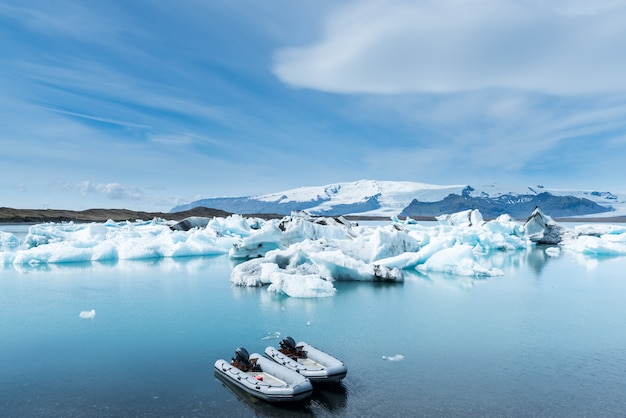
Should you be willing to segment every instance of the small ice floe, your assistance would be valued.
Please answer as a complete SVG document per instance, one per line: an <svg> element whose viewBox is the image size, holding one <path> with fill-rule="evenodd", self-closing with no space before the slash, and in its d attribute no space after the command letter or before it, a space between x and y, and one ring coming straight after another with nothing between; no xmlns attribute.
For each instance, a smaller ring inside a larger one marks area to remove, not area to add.
<svg viewBox="0 0 626 418"><path fill-rule="evenodd" d="M281 333L277 331L275 332L268 332L266 336L262 337L262 341L263 340L277 339L280 338Z"/></svg>
<svg viewBox="0 0 626 418"><path fill-rule="evenodd" d="M390 356L384 356L383 354L382 358L383 360L392 361L399 361L404 359L404 356L400 354L396 354L398 355Z"/></svg>
<svg viewBox="0 0 626 418"><path fill-rule="evenodd" d="M311 321L310 320L306 322L306 326L311 326Z"/></svg>
<svg viewBox="0 0 626 418"><path fill-rule="evenodd" d="M79 315L80 318L85 319L91 319L95 318L96 313L93 309L89 311L81 311Z"/></svg>
<svg viewBox="0 0 626 418"><path fill-rule="evenodd" d="M556 257L559 256L561 251L559 247L550 247L546 249L545 248L545 252L548 256L552 257Z"/></svg>

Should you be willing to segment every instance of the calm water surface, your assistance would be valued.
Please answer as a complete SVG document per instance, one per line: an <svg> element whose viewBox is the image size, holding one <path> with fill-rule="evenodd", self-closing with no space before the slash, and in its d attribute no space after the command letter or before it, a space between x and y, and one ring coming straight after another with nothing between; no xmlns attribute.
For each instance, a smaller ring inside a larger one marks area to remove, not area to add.
<svg viewBox="0 0 626 418"><path fill-rule="evenodd" d="M336 283L337 296L323 299L295 299L267 292L266 288L233 288L228 281L232 264L226 256L170 260L44 266L35 268L0 267L0 417L87 417L147 416L154 417L285 416L582 417L626 417L626 258L587 259L565 253L551 259L541 248L530 252L498 254L491 256L506 273L503 277L475 280L442 275L407 275L404 284ZM278 339L266 339L276 332L310 342L344 360L350 369L342 384L318 387L310 400L290 406L272 405L226 387L212 373L216 358L230 359L239 345L260 353L268 344L278 345ZM94 319L80 319L79 312L95 309ZM405 356L401 361L383 360L396 355Z"/></svg>

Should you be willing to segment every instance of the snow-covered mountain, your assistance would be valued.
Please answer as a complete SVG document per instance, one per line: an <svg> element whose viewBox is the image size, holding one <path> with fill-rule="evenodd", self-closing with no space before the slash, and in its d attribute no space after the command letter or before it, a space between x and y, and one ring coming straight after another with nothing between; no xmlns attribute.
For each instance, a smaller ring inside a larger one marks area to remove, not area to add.
<svg viewBox="0 0 626 418"><path fill-rule="evenodd" d="M604 191L590 191L551 189L541 186L523 187L494 184L483 186L457 185L436 185L414 182L362 180L354 182L337 183L323 186L303 187L286 191L256 196L211 198L199 200L173 208L171 213L202 206L243 214L272 214L287 215L296 210L305 210L311 214L331 216L346 215L377 216L385 217L396 216L432 216L467 209L479 208L485 217L489 217L504 213L517 217L528 216L536 204L545 209L546 214L556 217L593 215L598 216L626 216L626 196Z"/></svg>

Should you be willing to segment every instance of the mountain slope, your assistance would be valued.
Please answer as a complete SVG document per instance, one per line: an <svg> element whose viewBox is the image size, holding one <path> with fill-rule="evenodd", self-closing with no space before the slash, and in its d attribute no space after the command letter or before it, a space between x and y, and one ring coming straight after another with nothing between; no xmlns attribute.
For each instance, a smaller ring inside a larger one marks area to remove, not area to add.
<svg viewBox="0 0 626 418"><path fill-rule="evenodd" d="M593 214L599 214L612 211L610 207L602 206L588 199L571 196L556 196L546 192L535 195L528 194L524 195L516 195L508 194L493 198L485 196L475 197L464 191L461 195L451 194L439 202L421 202L415 199L398 215L402 217L436 216L442 213L453 213L471 209L478 209L484 217L493 218L503 214L507 214L515 218L527 217L538 206L546 213L553 217L572 217Z"/></svg>
<svg viewBox="0 0 626 418"><path fill-rule="evenodd" d="M465 185L443 186L412 182L401 182L363 180L355 182L338 183L324 186L303 187L282 192L252 197L226 197L202 199L188 204L175 207L170 211L177 212L199 206L209 207L237 213L252 213L265 214L272 213L289 215L293 210L304 210L316 215L336 216L347 214L361 214L386 217L399 214L414 198L429 201L442 199L450 193L463 190Z"/></svg>
<svg viewBox="0 0 626 418"><path fill-rule="evenodd" d="M612 215L626 215L626 199L612 193L606 192L547 189L542 186L521 187L493 184L474 188L466 185L434 185L412 182L362 180L321 186L305 187L265 195L242 197L225 197L204 199L173 208L172 213L200 206L213 208L235 213L246 213L287 215L296 210L304 210L315 215L335 216L343 215L380 216L433 216L468 209L478 209L488 218L505 212L515 217L526 217L538 205L549 215L559 217L607 213L613 210Z"/></svg>

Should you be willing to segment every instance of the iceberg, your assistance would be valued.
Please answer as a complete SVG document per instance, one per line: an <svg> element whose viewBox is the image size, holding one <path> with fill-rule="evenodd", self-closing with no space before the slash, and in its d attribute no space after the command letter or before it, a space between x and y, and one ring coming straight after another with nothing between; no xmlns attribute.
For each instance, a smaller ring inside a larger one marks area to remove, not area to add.
<svg viewBox="0 0 626 418"><path fill-rule="evenodd" d="M418 270L424 272L440 272L460 276L473 276L477 277L484 276L500 276L504 274L502 270L495 268L486 267L477 262L477 258L472 246L465 244L459 244L448 248L444 248L436 252L423 263L417 266Z"/></svg>
<svg viewBox="0 0 626 418"><path fill-rule="evenodd" d="M90 223L84 224L72 223L44 223L30 226L29 231L23 242L16 246L12 241L11 248L7 249L5 244L0 250L0 264L31 265L54 263L64 263L98 261L133 260L169 257L182 257L227 254L233 244L243 237L236 232L241 231L241 217L234 216L213 223L209 222L206 228L194 228L187 231L174 231L170 229L170 222L158 218L150 221Z"/></svg>
<svg viewBox="0 0 626 418"><path fill-rule="evenodd" d="M390 361L400 361L404 359L405 358L403 355L399 354L392 356L387 356L383 355L382 358L383 360Z"/></svg>
<svg viewBox="0 0 626 418"><path fill-rule="evenodd" d="M9 232L0 231L0 251L5 251L15 249L20 245L19 239L13 234Z"/></svg>
<svg viewBox="0 0 626 418"><path fill-rule="evenodd" d="M538 206L536 207L524 225L526 231L529 238L534 242L541 244L557 244L562 240L564 229L559 225L550 217L542 213Z"/></svg>
<svg viewBox="0 0 626 418"><path fill-rule="evenodd" d="M149 221L89 223L47 223L32 225L22 242L12 233L0 231L0 266L22 268L69 263L228 255L235 265L229 279L234 286L249 287L265 287L268 291L299 298L331 297L336 294L335 281L403 282L409 273L450 275L471 280L503 275L510 257L538 246L549 245L542 253L550 257L557 257L566 251L587 257L626 255L626 226L599 223L565 228L537 208L523 225L504 214L487 222L477 209L439 216L437 222L424 225L410 220L401 221L396 218L387 223L366 223L360 226L341 217L315 217L303 212L296 212L280 219L247 218L237 215L221 218L191 218L177 223L157 218Z"/></svg>
<svg viewBox="0 0 626 418"><path fill-rule="evenodd" d="M79 313L79 317L82 319L94 319L96 313L93 309L89 311L82 311Z"/></svg>
<svg viewBox="0 0 626 418"><path fill-rule="evenodd" d="M293 297L320 297L332 296L335 292L332 281L383 281L400 282L404 280L404 270L412 269L421 272L440 272L464 276L483 277L504 275L498 267L481 264L479 255L492 250L514 250L527 248L530 244L522 228L505 215L488 222L484 221L479 211L473 210L441 217L437 226L427 227L414 223L407 223L368 227L359 227L342 221L338 223L330 218L317 218L313 221L307 217L294 214L280 222L280 227L263 227L258 234L242 240L229 254L234 258L258 257L243 262L233 269L231 283L241 286L259 286L268 285L268 290L286 294ZM262 254L267 247L273 249Z"/></svg>

